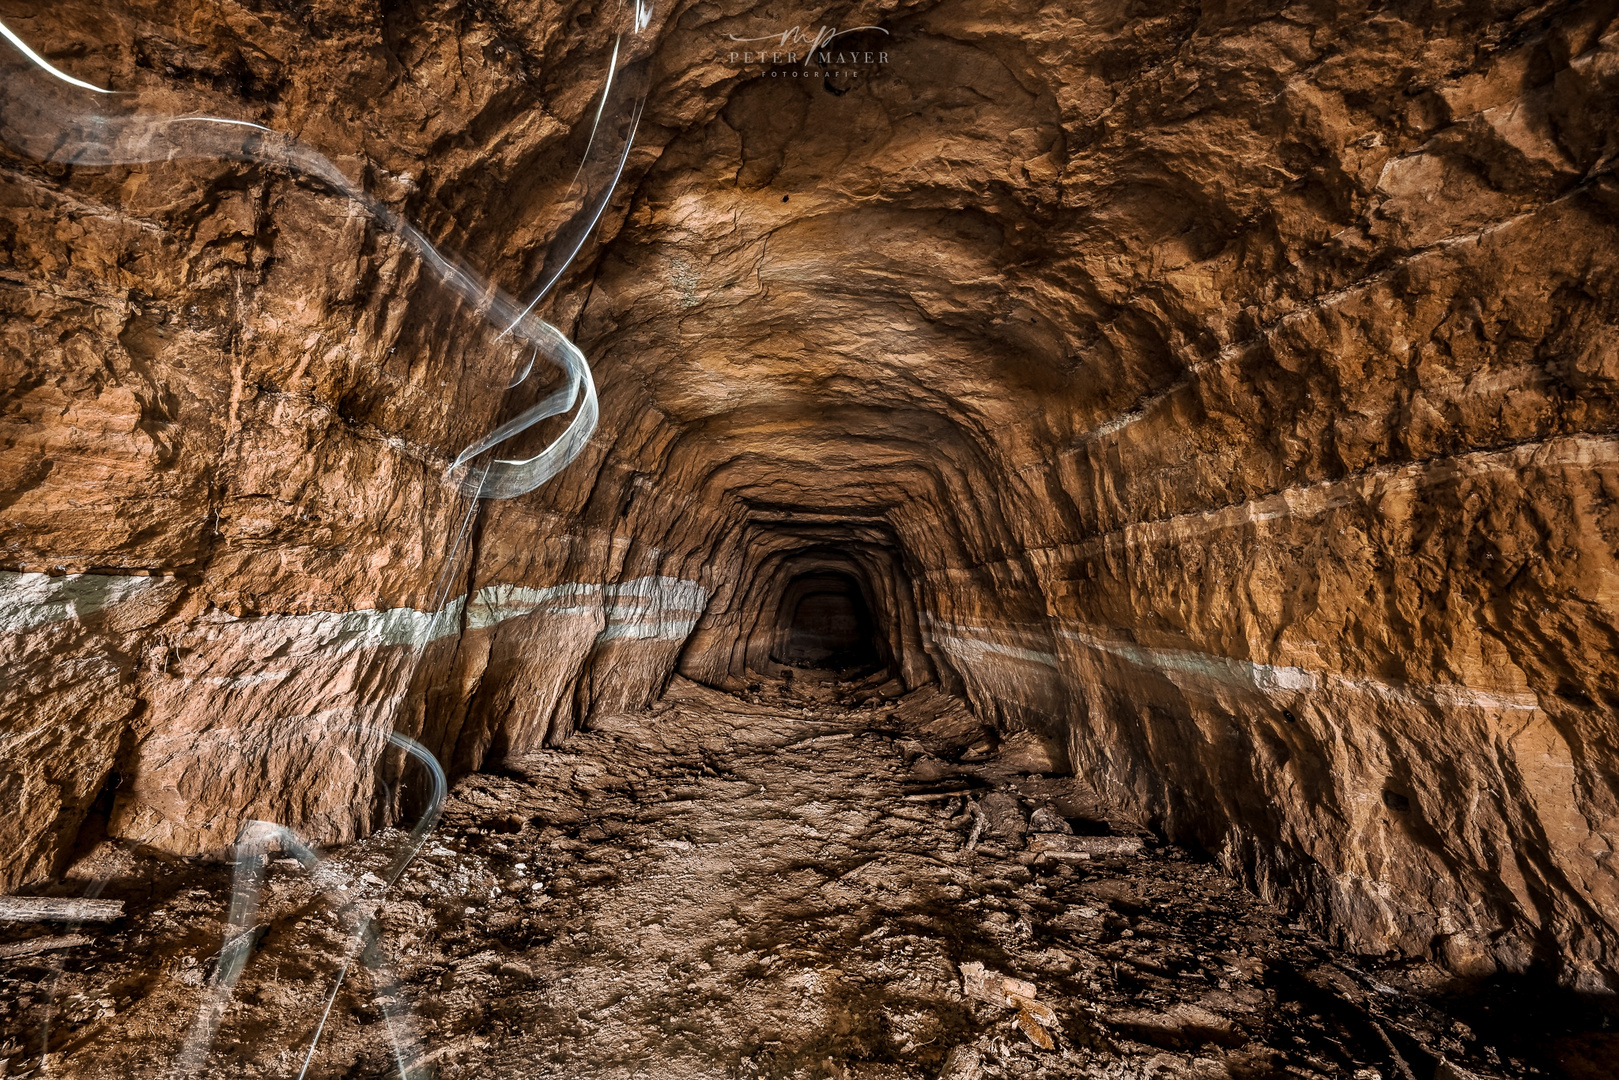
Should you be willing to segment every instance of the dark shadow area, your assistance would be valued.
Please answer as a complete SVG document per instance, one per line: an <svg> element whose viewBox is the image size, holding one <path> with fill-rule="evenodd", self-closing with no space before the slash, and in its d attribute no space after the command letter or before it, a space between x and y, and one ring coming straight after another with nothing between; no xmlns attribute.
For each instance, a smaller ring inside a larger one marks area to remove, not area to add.
<svg viewBox="0 0 1619 1080"><path fill-rule="evenodd" d="M883 664L877 645L875 623L858 583L849 575L838 573L820 573L797 579L789 588L782 612L787 618L786 632L777 662L791 666L843 671L877 669Z"/></svg>

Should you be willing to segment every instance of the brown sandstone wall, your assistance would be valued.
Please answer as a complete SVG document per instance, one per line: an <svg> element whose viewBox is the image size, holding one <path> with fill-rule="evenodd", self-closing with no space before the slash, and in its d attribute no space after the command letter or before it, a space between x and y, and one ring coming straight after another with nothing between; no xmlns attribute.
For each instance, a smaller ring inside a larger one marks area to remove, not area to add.
<svg viewBox="0 0 1619 1080"><path fill-rule="evenodd" d="M1573 981L1595 987L1619 969L1619 680L1614 663L1619 597L1618 292L1619 29L1612 4L1009 5L949 3L794 10L806 26L881 23L891 62L855 81L730 66L726 37L769 34L777 19L739 4L657 9L663 29L642 143L604 233L551 312L595 364L604 419L580 462L539 494L483 508L469 530L470 567L436 590L441 553L465 506L437 477L491 415L504 360L402 252L339 201L264 169L220 162L74 171L8 159L3 175L3 499L6 798L25 810L0 826L7 885L58 868L99 790L117 773L114 832L181 851L219 848L245 813L289 816L328 840L368 827L371 777L307 745L307 728L395 714L457 769L564 734L596 712L649 701L673 669L733 689L764 668L793 576L832 568L856 574L874 597L901 687L937 680L1001 723L1063 734L1074 764L1173 838L1204 844L1260 888L1304 903L1358 948L1433 952L1463 971L1558 958ZM588 88L571 76L609 47L586 7L409 5L382 19L332 2L298 16L244 5L25 11L0 3L0 17L85 76L141 90L157 109L221 102L305 139L511 289L530 279L544 250ZM438 596L472 599L433 621Z"/></svg>

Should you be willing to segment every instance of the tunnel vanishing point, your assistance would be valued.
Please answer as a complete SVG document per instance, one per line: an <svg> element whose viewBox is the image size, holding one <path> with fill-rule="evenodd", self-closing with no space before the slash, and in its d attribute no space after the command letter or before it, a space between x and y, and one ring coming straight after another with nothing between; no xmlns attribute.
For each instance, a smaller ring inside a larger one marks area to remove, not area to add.
<svg viewBox="0 0 1619 1080"><path fill-rule="evenodd" d="M995 743L1028 738L1157 843L1196 854L1348 955L1418 959L1465 981L1540 976L1581 995L1619 991L1619 10L1612 2L1174 3L537 3L0 0L7 41L0 153L0 893L80 895L86 858L111 847L175 865L233 859L246 822L274 822L327 849L404 827L423 809L395 731L461 778L492 775L626 715L655 715L671 685L748 700L827 682L864 703L958 702ZM482 488L545 453L559 465L528 490ZM829 29L848 51L816 57Z"/></svg>

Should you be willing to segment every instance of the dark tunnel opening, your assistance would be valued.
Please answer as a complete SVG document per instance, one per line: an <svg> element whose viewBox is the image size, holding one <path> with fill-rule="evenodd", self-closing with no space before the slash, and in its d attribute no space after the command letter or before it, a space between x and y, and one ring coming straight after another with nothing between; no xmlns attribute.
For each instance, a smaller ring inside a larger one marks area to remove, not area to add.
<svg viewBox="0 0 1619 1080"><path fill-rule="evenodd" d="M868 672L885 666L877 640L877 626L859 583L848 574L821 572L793 579L784 595L778 620L782 630L776 662L793 667Z"/></svg>

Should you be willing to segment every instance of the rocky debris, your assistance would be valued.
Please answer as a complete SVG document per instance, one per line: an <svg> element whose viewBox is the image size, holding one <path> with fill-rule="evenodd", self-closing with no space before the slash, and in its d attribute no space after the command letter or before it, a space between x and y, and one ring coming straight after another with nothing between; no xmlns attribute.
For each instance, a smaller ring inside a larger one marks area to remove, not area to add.
<svg viewBox="0 0 1619 1080"><path fill-rule="evenodd" d="M1027 829L1027 822L1016 796L1009 792L997 791L984 796L974 802L974 813L982 816L986 836L1004 841L1015 848L1021 846ZM963 760L971 760L970 756L964 755Z"/></svg>
<svg viewBox="0 0 1619 1080"><path fill-rule="evenodd" d="M981 1055L975 1048L967 1046L959 1046L951 1050L939 1075L937 1080L977 1080L982 1074Z"/></svg>
<svg viewBox="0 0 1619 1080"><path fill-rule="evenodd" d="M1027 850L1039 859L1075 859L1086 860L1097 857L1138 855L1143 849L1145 842L1138 836L1082 836L1058 834L1043 834L1034 836L1029 840Z"/></svg>
<svg viewBox="0 0 1619 1080"><path fill-rule="evenodd" d="M66 897L28 896L0 896L0 921L21 922L106 922L118 919L123 915L124 902L120 900Z"/></svg>
<svg viewBox="0 0 1619 1080"><path fill-rule="evenodd" d="M72 934L66 935L39 937L0 945L0 960L24 957L91 944L93 939L83 935Z"/></svg>
<svg viewBox="0 0 1619 1080"><path fill-rule="evenodd" d="M390 1020L375 993L384 978L398 982L421 1061L443 1076L712 1078L986 1080L1299 1077L1306 1080L1403 1079L1395 1055L1423 1078L1445 1065L1488 1079L1551 1076L1550 1055L1604 1047L1597 1025L1550 1044L1545 1021L1487 1023L1432 965L1356 959L1330 947L1284 912L1242 890L1207 861L1165 844L1083 862L1031 862L1005 838L968 845L980 802L1025 814L1098 804L1084 782L961 759L977 740L953 720L930 732L921 704L787 707L779 684L764 683L752 703L677 680L658 710L613 714L561 747L510 757L498 773L468 775L454 787L440 830L379 909L381 931L335 1006L314 1076L381 1075L391 1068ZM17 956L0 967L0 1037L13 1075L38 1065L39 1032L48 1024L54 1077L162 1076L193 1016L228 913L229 874L221 868L135 857L107 887L129 910L115 931L55 961ZM317 884L293 866L272 865L261 905L266 928L223 1024L211 1067L217 1075L271 1078L300 1056L348 938ZM333 853L330 864L353 888L384 867L401 835L386 831ZM1101 838L1108 813L1066 819L1079 835ZM907 801L909 793L955 787L945 800Z"/></svg>
<svg viewBox="0 0 1619 1080"><path fill-rule="evenodd" d="M1033 983L989 972L981 963L969 962L961 965L963 992L969 997L1015 1009L1017 1026L1034 1045L1045 1050L1055 1049L1055 1043L1045 1029L1057 1025L1057 1015L1051 1007L1036 1000L1037 989Z"/></svg>
<svg viewBox="0 0 1619 1080"><path fill-rule="evenodd" d="M1104 1021L1113 1030L1148 1043L1185 1049L1208 1043L1217 1043L1228 1046L1240 1046L1247 1042L1247 1036L1228 1018L1194 1003L1177 1002L1163 1009L1124 1009L1109 1013Z"/></svg>
<svg viewBox="0 0 1619 1080"><path fill-rule="evenodd" d="M1065 819L1060 816L1050 806L1038 806L1030 816L1029 827L1034 833L1051 834L1072 834L1073 830L1071 824Z"/></svg>

